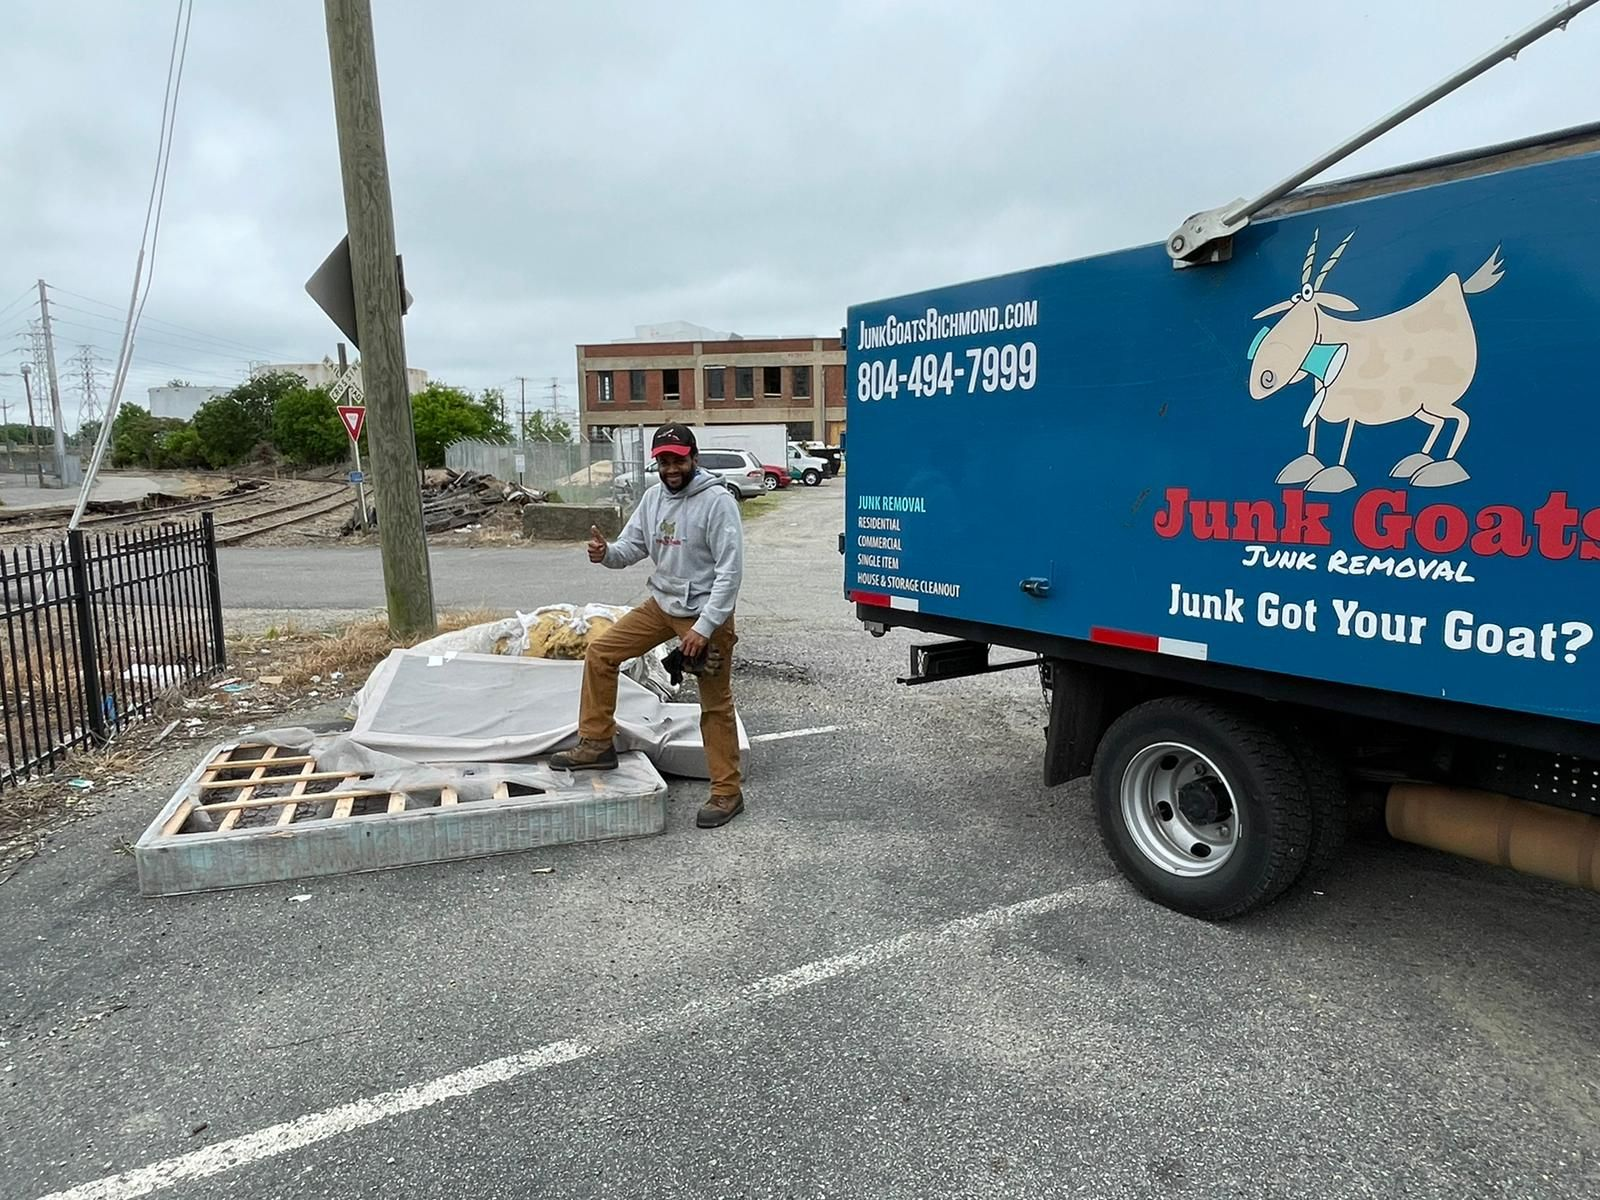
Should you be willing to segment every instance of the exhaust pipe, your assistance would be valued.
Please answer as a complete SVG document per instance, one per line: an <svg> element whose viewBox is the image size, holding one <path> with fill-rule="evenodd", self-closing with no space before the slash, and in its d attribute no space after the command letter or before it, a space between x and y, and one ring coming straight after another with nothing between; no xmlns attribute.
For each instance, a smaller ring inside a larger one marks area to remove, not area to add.
<svg viewBox="0 0 1600 1200"><path fill-rule="evenodd" d="M1600 817L1483 791L1411 783L1393 785L1388 792L1385 818L1389 833L1397 839L1590 890L1600 892Z"/></svg>

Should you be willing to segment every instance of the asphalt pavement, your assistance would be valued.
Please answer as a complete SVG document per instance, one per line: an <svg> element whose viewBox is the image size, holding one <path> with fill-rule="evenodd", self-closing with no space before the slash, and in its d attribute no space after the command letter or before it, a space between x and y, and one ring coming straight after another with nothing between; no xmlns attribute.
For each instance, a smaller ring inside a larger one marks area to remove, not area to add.
<svg viewBox="0 0 1600 1200"><path fill-rule="evenodd" d="M866 637L838 595L842 484L787 495L781 510L752 524L735 693L747 726L761 740L750 752L747 812L716 832L692 827L704 785L674 783L667 832L659 837L199 896L144 901L117 838L136 838L167 793L118 796L1 888L0 1196L519 1197L1591 1197L1600 1193L1600 981L1594 945L1600 897L1380 840L1358 840L1325 880L1246 921L1211 926L1150 905L1116 878L1096 839L1083 782L1041 788L1044 704L1030 671L910 689L896 687L910 636ZM600 575L566 550L437 551L434 571L467 605L634 598L643 574ZM362 607L372 593L346 552L238 550L224 558L225 594L323 597L327 577L343 581L331 607Z"/></svg>

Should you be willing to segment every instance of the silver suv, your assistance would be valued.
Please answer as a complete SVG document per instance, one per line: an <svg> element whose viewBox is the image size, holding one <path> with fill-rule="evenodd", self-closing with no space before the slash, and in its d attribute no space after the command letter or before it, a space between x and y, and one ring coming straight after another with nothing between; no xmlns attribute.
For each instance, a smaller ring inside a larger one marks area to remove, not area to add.
<svg viewBox="0 0 1600 1200"><path fill-rule="evenodd" d="M699 450L698 463L700 468L721 477L726 488L740 501L764 494L766 472L753 454L745 450L713 448ZM656 463L652 460L647 467L648 472L656 474Z"/></svg>

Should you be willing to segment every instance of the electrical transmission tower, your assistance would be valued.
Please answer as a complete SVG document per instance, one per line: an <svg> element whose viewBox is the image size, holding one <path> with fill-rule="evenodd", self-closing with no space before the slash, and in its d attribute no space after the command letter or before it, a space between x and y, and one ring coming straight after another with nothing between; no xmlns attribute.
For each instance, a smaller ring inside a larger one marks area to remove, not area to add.
<svg viewBox="0 0 1600 1200"><path fill-rule="evenodd" d="M73 362L79 375L80 399L78 429L80 434L84 426L92 422L98 423L103 417L97 392L97 381L98 369L96 365L92 346L82 345Z"/></svg>
<svg viewBox="0 0 1600 1200"><path fill-rule="evenodd" d="M42 321L30 320L28 325L34 376L41 381L48 381L49 377L49 361ZM41 386L48 386L42 382Z"/></svg>

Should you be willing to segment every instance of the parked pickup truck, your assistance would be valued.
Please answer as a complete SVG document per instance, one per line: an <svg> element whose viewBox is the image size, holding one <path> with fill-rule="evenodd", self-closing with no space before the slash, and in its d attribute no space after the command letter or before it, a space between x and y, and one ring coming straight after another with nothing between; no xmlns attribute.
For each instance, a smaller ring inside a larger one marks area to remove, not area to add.
<svg viewBox="0 0 1600 1200"><path fill-rule="evenodd" d="M943 635L910 647L909 685L1017 667L1040 670L1050 698L1042 773L1051 786L1087 774L1108 857L1154 901L1211 920L1243 915L1317 876L1339 853L1353 796L1373 795L1395 837L1593 888L1600 877L1600 400L1595 375L1600 338L1600 124L1284 194L1243 217L1200 213L1159 243L851 307L846 332L852 461L846 480L845 592L868 631ZM932 457L904 453L933 429L957 451Z"/></svg>

